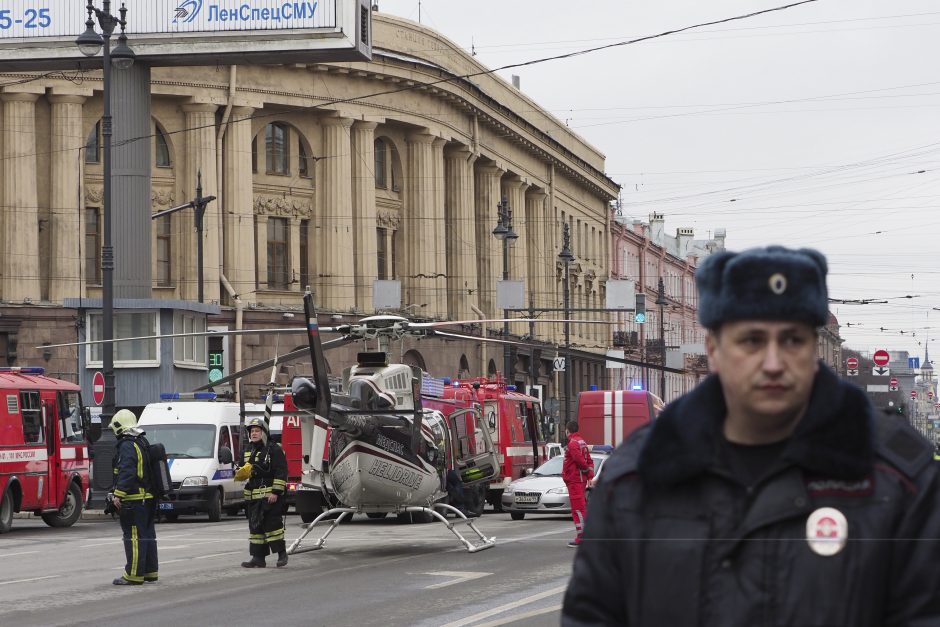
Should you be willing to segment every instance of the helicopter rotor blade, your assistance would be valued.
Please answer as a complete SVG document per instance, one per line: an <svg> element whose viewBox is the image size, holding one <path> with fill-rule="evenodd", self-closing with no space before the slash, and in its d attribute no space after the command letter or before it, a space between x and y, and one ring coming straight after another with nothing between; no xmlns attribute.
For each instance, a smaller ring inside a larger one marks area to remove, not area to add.
<svg viewBox="0 0 940 627"><path fill-rule="evenodd" d="M428 322L406 322L408 329L429 329L441 327L460 325L485 324L512 322L532 323L558 323L581 324L604 324L609 325L616 324L616 322L604 320L572 319L519 318L495 318L491 319L484 319Z"/></svg>
<svg viewBox="0 0 940 627"><path fill-rule="evenodd" d="M192 391L202 391L214 387L221 386L241 378L266 369L273 366L276 360L282 364L298 361L309 355L309 350L306 346L280 356L275 359L270 359L253 365L231 374L217 381L200 386ZM322 343L324 350L339 347L352 342L359 341L359 338L345 336Z"/></svg>
<svg viewBox="0 0 940 627"><path fill-rule="evenodd" d="M134 341L143 341L189 337L230 336L258 334L284 333L291 334L299 334L306 333L306 327L292 327L288 328L264 328L229 330L210 330L198 332L193 332L130 337L83 341L39 346L34 348L45 349ZM336 327L325 327L320 329L321 332L340 332L345 333L349 331L349 324Z"/></svg>

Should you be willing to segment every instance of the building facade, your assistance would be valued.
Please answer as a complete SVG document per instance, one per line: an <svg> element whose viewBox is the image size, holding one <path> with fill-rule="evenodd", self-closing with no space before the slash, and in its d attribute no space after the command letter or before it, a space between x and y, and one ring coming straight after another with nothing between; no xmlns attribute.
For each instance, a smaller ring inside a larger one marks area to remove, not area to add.
<svg viewBox="0 0 940 627"><path fill-rule="evenodd" d="M150 206L112 198L115 247L115 336L286 325L301 308L301 292L310 285L325 323L348 322L376 312L372 291L376 281L399 281L402 313L433 319L497 318L496 285L503 275L501 243L492 235L501 198L507 199L519 238L509 254L508 277L525 281L525 305L535 310L562 307L562 268L557 259L563 225L568 224L578 259L570 287L571 307L595 307L604 302L604 283L609 271L610 204L619 187L604 174L604 155L443 36L413 22L374 13L372 62L137 69L148 74L150 127L115 136L116 147L147 142L146 164L128 164L116 153L113 179L149 177ZM43 349L45 345L101 336L103 204L101 73L90 72L73 81L57 75L6 75L0 96L0 127L2 229L0 297L0 360L17 365L45 364L50 372L87 383L87 371L100 367L99 350ZM155 400L156 383L144 393L126 382L133 372L167 387L205 379L207 341L193 339L117 345L118 405L140 405ZM468 341L406 342L398 356L441 377L502 372L502 348ZM511 324L510 334L528 339L526 346L511 348L509 381L542 387L547 398L560 390L551 365L561 338L561 324ZM304 335L257 335L226 338L223 344L227 373L304 344ZM191 210L150 221L151 214L189 202L200 182L204 195L216 197L205 213L202 269L196 263L197 238ZM604 325L571 325L572 341L585 347L575 361L602 363L609 329ZM359 345L328 353L334 374L353 361ZM135 241L149 225L150 250L121 250L121 241ZM465 332L500 336L502 324L464 325ZM121 295L126 274L145 288ZM206 303L196 303L200 277ZM165 376L168 359L178 376ZM114 106L115 126L123 108Z"/></svg>

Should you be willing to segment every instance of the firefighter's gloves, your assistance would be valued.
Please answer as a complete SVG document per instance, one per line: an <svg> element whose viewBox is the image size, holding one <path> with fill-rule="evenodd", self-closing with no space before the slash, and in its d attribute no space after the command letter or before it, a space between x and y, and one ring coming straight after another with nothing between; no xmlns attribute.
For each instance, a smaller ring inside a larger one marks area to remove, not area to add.
<svg viewBox="0 0 940 627"><path fill-rule="evenodd" d="M249 479L251 475L253 467L251 463L247 463L237 469L234 475L234 479L237 481L243 481Z"/></svg>

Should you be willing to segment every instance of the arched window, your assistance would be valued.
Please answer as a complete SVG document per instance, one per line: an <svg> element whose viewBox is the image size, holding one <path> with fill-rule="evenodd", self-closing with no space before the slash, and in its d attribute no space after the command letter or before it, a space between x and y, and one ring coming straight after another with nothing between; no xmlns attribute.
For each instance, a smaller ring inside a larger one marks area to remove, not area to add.
<svg viewBox="0 0 940 627"><path fill-rule="evenodd" d="M385 189L387 188L387 169L388 165L387 152L387 147L386 142L382 139L376 139L374 143L374 165L375 187Z"/></svg>
<svg viewBox="0 0 940 627"><path fill-rule="evenodd" d="M310 157L308 153L308 150L303 139L299 139L299 147L298 170L299 176L306 178L312 178L312 169L310 166Z"/></svg>
<svg viewBox="0 0 940 627"><path fill-rule="evenodd" d="M100 121L97 122L86 140L85 149L85 154L84 158L86 164L95 164L100 163L100 150L101 146L100 137Z"/></svg>
<svg viewBox="0 0 940 627"><path fill-rule="evenodd" d="M168 142L165 133L159 126L155 126L154 140L155 142L155 167L168 168L172 167L170 151Z"/></svg>
<svg viewBox="0 0 940 627"><path fill-rule="evenodd" d="M265 130L266 162L266 170L268 174L285 175L290 174L290 135L288 126L281 123L270 123Z"/></svg>

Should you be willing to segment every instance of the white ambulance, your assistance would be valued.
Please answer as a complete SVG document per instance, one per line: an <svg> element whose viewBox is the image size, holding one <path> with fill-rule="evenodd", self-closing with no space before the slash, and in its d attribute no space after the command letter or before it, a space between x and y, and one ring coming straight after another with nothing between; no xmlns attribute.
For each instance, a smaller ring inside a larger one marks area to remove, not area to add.
<svg viewBox="0 0 940 627"><path fill-rule="evenodd" d="M162 443L166 450L173 488L169 496L158 505L162 517L173 522L181 514L207 514L210 522L220 521L223 512L235 516L243 504L244 481L236 481L233 476L241 454L241 406L238 402L216 401L213 393L197 393L186 399L183 394L161 394L161 402L148 404L141 413L139 425L146 433L147 441ZM244 410L254 412L263 411L264 405L246 402Z"/></svg>

